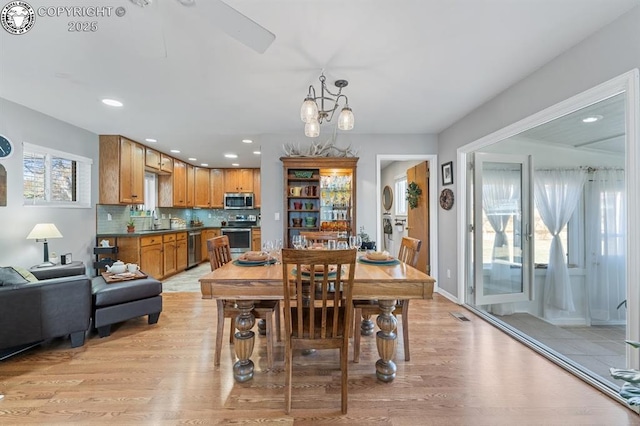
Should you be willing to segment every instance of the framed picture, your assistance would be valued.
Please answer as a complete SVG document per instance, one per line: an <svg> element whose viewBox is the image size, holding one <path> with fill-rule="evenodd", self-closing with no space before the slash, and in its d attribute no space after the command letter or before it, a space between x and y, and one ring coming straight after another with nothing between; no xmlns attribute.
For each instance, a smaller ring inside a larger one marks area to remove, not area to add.
<svg viewBox="0 0 640 426"><path fill-rule="evenodd" d="M452 161L445 163L441 166L442 176L442 184L445 185L453 184L453 165Z"/></svg>

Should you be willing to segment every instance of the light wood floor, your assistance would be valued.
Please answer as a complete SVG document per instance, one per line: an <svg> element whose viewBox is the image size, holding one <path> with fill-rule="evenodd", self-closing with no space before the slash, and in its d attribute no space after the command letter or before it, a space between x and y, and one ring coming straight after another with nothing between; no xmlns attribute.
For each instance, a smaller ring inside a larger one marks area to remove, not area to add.
<svg viewBox="0 0 640 426"><path fill-rule="evenodd" d="M89 424L108 423L119 425L240 424L300 424L339 423L357 425L615 425L640 424L637 414L591 387L460 307L435 294L433 301L412 301L412 360L405 364L399 338L397 379L389 385L376 380L373 367L377 354L373 337L363 339L361 363L349 363L349 414L340 415L339 357L336 352L321 351L309 356L295 356L292 417L284 415L282 345L277 346L278 361L274 370L266 370L264 337L258 337L254 354L256 376L246 384L235 383L232 377L232 348L225 348L219 368L212 366L215 337L215 300L201 300L198 293L164 293L164 309L158 324L149 326L144 318L131 320L113 328L111 337L101 339L92 332L83 348L71 349L68 339L58 339L0 363L0 392L6 395L0 402L0 424ZM472 321L462 323L449 312L464 312Z"/></svg>

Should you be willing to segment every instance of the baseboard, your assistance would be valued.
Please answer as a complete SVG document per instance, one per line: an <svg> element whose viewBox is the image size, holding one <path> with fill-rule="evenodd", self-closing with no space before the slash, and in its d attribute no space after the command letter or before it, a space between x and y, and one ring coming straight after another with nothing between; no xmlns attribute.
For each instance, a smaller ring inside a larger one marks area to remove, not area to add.
<svg viewBox="0 0 640 426"><path fill-rule="evenodd" d="M461 304L460 303L457 297L454 296L441 288L438 288L435 292L443 296L448 299L452 302L457 304Z"/></svg>

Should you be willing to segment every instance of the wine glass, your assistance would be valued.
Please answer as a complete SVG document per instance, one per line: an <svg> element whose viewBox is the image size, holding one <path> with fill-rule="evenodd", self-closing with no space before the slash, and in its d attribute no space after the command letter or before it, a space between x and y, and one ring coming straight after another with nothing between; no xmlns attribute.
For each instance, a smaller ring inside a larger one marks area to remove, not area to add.
<svg viewBox="0 0 640 426"><path fill-rule="evenodd" d="M341 240L337 242L337 249L340 250L346 250L348 247L347 241Z"/></svg>
<svg viewBox="0 0 640 426"><path fill-rule="evenodd" d="M273 248L271 253L273 258L275 259L275 264L279 264L281 263L280 258L281 260L281 251L283 247L283 244L282 239L275 239L273 242Z"/></svg>
<svg viewBox="0 0 640 426"><path fill-rule="evenodd" d="M269 258L273 249L273 242L270 240L266 240L262 242L262 250L267 256L267 266L270 265L270 258Z"/></svg>
<svg viewBox="0 0 640 426"><path fill-rule="evenodd" d="M295 249L301 249L302 247L302 236L298 234L299 235L294 235L292 238L292 243Z"/></svg>

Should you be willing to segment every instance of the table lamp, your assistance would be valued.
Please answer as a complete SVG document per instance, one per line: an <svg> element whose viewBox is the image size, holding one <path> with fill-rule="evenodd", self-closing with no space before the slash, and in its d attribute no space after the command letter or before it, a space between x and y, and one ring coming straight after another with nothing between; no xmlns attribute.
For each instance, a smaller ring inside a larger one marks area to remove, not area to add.
<svg viewBox="0 0 640 426"><path fill-rule="evenodd" d="M52 266L54 265L49 260L48 243L47 238L61 238L63 237L57 228L53 223L42 223L40 224L36 224L29 234L26 238L29 239L34 239L38 242L44 242L44 262L36 266L40 267Z"/></svg>

